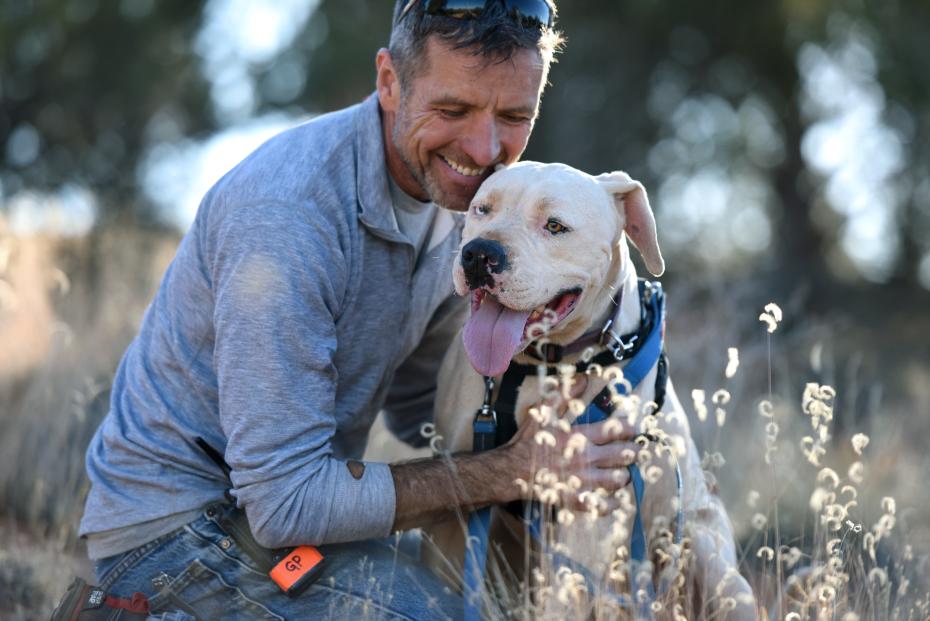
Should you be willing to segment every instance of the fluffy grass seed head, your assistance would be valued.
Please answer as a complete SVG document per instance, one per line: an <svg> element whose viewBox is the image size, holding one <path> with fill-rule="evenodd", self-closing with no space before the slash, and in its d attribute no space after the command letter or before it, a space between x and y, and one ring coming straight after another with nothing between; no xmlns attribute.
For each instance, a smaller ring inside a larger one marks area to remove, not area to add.
<svg viewBox="0 0 930 621"><path fill-rule="evenodd" d="M835 493L828 490L822 487L816 487L812 494L809 501L809 505L812 511L816 513L820 513L824 507L834 502L835 500Z"/></svg>
<svg viewBox="0 0 930 621"><path fill-rule="evenodd" d="M801 439L800 444L802 452L810 464L819 467L821 466L820 459L826 452L826 451L820 442L815 442L813 438L809 436L806 436Z"/></svg>
<svg viewBox="0 0 930 621"><path fill-rule="evenodd" d="M857 461L850 465L848 472L848 479L857 485L863 484L865 468L863 463L861 461Z"/></svg>
<svg viewBox="0 0 930 621"><path fill-rule="evenodd" d="M694 389L691 394L696 414L697 414L699 421L704 422L707 418L708 410L705 401L705 391L698 389Z"/></svg>
<svg viewBox="0 0 930 621"><path fill-rule="evenodd" d="M563 453L564 459L571 460L575 454L583 452L587 446L587 439L582 433L575 433L570 436Z"/></svg>
<svg viewBox="0 0 930 621"><path fill-rule="evenodd" d="M871 583L876 584L880 587L885 587L888 582L888 577L886 571L879 567L873 567L868 574L868 581Z"/></svg>
<svg viewBox="0 0 930 621"><path fill-rule="evenodd" d="M829 605L835 600L837 591L833 586L827 585L821 585L817 592L817 599L824 605Z"/></svg>
<svg viewBox="0 0 930 621"><path fill-rule="evenodd" d="M771 302L764 307L764 311L772 315L772 316L777 322L781 322L783 317L782 310L775 302Z"/></svg>
<svg viewBox="0 0 930 621"><path fill-rule="evenodd" d="M799 548L795 547L782 546L779 551L779 555L780 559L784 564L787 569L792 569L802 558L803 554Z"/></svg>
<svg viewBox="0 0 930 621"><path fill-rule="evenodd" d="M835 490L840 485L840 479L834 470L828 467L823 467L817 475L817 482L822 483L828 480Z"/></svg>
<svg viewBox="0 0 930 621"><path fill-rule="evenodd" d="M738 349L734 347L727 348L728 362L725 371L725 377L729 379L735 376L739 366L739 356Z"/></svg>
<svg viewBox="0 0 930 621"><path fill-rule="evenodd" d="M535 434L534 438L535 442L539 445L545 445L551 447L555 447L557 442L555 436L551 432L544 430L540 430Z"/></svg>
<svg viewBox="0 0 930 621"><path fill-rule="evenodd" d="M772 301L764 307L764 312L760 314L759 319L762 323L766 324L766 328L769 333L774 333L783 316L780 307Z"/></svg>
<svg viewBox="0 0 930 621"><path fill-rule="evenodd" d="M763 313L758 316L760 321L766 324L766 328L769 333L773 333L777 328L777 323L772 316L766 313Z"/></svg>

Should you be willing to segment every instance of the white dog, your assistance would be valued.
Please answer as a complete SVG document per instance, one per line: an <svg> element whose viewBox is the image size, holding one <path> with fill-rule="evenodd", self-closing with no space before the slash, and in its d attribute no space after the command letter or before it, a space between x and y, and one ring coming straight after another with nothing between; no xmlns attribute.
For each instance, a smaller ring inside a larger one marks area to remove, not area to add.
<svg viewBox="0 0 930 621"><path fill-rule="evenodd" d="M453 274L457 294L472 296L472 315L442 364L437 402L437 432L451 452L472 450L472 414L481 406L485 392L484 376L499 377L511 363L540 364L529 347L541 322L548 330L547 341L565 348L562 363L573 365L593 352L574 351L571 344L601 330L612 319L608 331L620 336L638 332L641 320L641 295L626 241L630 240L640 252L649 271L660 276L665 267L658 245L654 218L643 186L620 171L594 177L564 165L523 162L499 170L482 185L472 202L465 225L460 256ZM653 401L658 369L654 367L632 393L612 416L666 441L640 453L640 468L647 480L642 507L656 577L662 569L686 576L675 581L674 593L662 603L670 619L676 602L688 618L728 612L731 618L756 618L752 590L738 572L731 526L722 503L709 489L685 414L670 384L660 413L644 412L641 406ZM630 591L630 580L614 573L623 563L634 511L626 487L615 499L587 494L590 511L565 514L551 524L554 546L594 574L609 591ZM602 590L589 584L564 597L555 597L557 563L550 562L550 579L550 598L536 603L544 616L600 616L605 609ZM449 577L449 564L460 568L465 546L461 519L427 529L444 558L430 557L433 566ZM503 549L512 567L520 567L526 541L520 520L496 509L491 550ZM532 373L521 382L515 410L520 425L546 388ZM579 399L586 405L604 388L611 373L596 369ZM676 563L680 546L669 544L680 504L687 564ZM680 467L682 488L680 501L674 471L675 462ZM551 557L542 552L531 564ZM604 345L593 344L594 354L604 350ZM619 511L602 515L619 504ZM534 482L521 483L532 490Z"/></svg>

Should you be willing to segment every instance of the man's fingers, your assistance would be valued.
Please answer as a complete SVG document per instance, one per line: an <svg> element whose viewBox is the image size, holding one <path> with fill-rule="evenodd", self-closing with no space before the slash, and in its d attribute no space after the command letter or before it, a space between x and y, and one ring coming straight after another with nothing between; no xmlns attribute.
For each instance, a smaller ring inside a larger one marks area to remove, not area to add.
<svg viewBox="0 0 930 621"><path fill-rule="evenodd" d="M583 374L576 374L564 380L571 383L569 391L569 396L572 398L577 398L581 397L587 388L588 382L587 376Z"/></svg>
<svg viewBox="0 0 930 621"><path fill-rule="evenodd" d="M589 446L587 450L590 463L600 469L609 469L624 468L636 462L639 452L643 449L636 442L623 442L622 443L596 444Z"/></svg>
<svg viewBox="0 0 930 621"><path fill-rule="evenodd" d="M585 425L580 425L575 428L585 434L589 441L597 445L602 445L619 441L631 440L636 434L635 430L626 423L617 418L611 418L602 422Z"/></svg>
<svg viewBox="0 0 930 621"><path fill-rule="evenodd" d="M599 469L596 478L598 482L597 486L602 487L609 492L614 492L624 487L630 482L631 478L629 471L626 467L619 467L621 468Z"/></svg>
<svg viewBox="0 0 930 621"><path fill-rule="evenodd" d="M625 468L610 472L603 470L587 482L590 490L601 488L609 494L605 497L595 493L574 492L564 498L564 505L575 511L589 511L593 502L601 515L607 515L621 506L621 500L615 497L614 493L628 484L630 480L629 472Z"/></svg>

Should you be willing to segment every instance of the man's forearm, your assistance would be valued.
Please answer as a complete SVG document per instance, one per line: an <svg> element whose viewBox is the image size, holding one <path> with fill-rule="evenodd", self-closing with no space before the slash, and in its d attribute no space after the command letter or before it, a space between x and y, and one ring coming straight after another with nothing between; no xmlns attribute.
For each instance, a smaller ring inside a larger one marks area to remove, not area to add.
<svg viewBox="0 0 930 621"><path fill-rule="evenodd" d="M512 453L508 446L478 454L462 454L447 458L433 458L390 465L395 487L396 502L394 530L402 530L425 525L446 517L462 508L470 509L508 502L519 498L519 488L513 483L516 476Z"/></svg>

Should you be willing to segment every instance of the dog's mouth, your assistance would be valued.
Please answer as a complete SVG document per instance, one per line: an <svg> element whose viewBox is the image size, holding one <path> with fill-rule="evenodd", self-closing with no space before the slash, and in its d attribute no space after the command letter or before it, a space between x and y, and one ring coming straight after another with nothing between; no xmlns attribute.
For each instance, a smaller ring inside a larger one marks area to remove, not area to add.
<svg viewBox="0 0 930 621"><path fill-rule="evenodd" d="M582 291L579 287L561 292L545 304L533 309L515 310L502 305L497 298L484 289L478 289L472 292L471 316L465 326L463 336L466 352L472 365L479 374L486 376L496 376L506 371L514 355L524 349L529 343L545 334L573 312Z"/></svg>

